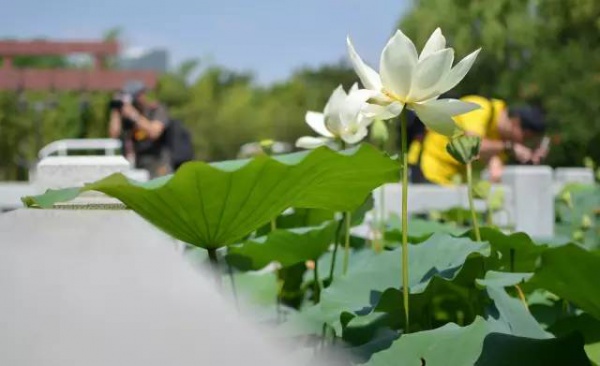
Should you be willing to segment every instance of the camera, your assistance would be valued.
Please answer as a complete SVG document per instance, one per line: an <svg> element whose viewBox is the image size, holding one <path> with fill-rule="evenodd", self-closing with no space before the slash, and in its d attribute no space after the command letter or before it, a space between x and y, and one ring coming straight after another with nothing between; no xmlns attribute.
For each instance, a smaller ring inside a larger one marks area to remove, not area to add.
<svg viewBox="0 0 600 366"><path fill-rule="evenodd" d="M109 103L109 109L112 110L118 110L120 111L125 103L131 103L132 99L131 95L125 93L119 92L121 93L118 93L113 97Z"/></svg>
<svg viewBox="0 0 600 366"><path fill-rule="evenodd" d="M113 96L109 103L109 110L111 111L115 110L120 113L121 113L122 108L125 103L132 103L132 98L130 94L119 92ZM135 125L134 121L131 120L122 116L121 117L122 127L124 130L128 130L132 129Z"/></svg>

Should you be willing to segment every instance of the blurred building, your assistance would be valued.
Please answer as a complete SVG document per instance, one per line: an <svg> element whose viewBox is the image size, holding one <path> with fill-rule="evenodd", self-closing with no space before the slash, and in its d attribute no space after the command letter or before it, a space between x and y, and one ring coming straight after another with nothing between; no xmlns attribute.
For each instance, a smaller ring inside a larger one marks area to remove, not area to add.
<svg viewBox="0 0 600 366"><path fill-rule="evenodd" d="M119 57L117 63L118 68L124 70L144 70L153 71L159 73L165 73L168 69L168 52L163 49L154 49L152 50L144 51L134 54L122 56Z"/></svg>
<svg viewBox="0 0 600 366"><path fill-rule="evenodd" d="M0 69L0 90L24 91L28 90L51 91L111 91L119 89L125 81L134 79L142 81L151 88L156 84L159 73L166 71L167 59L165 51L158 51L127 61L121 70L113 68L107 64L107 60L113 58L119 59L119 43L111 41L55 41L35 40L33 41L0 41L0 58L2 62ZM14 59L23 56L35 57L46 56L65 56L87 54L94 61L89 69L68 68L56 69L18 68L13 65Z"/></svg>

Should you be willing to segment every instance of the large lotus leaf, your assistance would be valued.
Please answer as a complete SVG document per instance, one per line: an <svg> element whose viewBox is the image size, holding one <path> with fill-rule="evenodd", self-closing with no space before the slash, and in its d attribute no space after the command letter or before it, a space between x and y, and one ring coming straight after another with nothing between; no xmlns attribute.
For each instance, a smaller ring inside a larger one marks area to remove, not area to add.
<svg viewBox="0 0 600 366"><path fill-rule="evenodd" d="M279 229L286 228L284 229L318 226L324 222L332 220L336 217L336 212L330 210L318 209L298 208L296 207L287 211L277 217L275 223L277 228ZM369 195L365 201L352 213L352 226L360 225L363 221L365 216L368 211L372 210L374 202L372 195ZM271 223L269 223L257 230L257 235L261 236L265 235L271 231ZM337 215L341 220L341 213Z"/></svg>
<svg viewBox="0 0 600 366"><path fill-rule="evenodd" d="M310 151L270 157L261 155L251 160L238 160L209 164L201 162L186 163L170 178L142 184L131 181L121 174L113 175L75 191L70 189L22 199L27 206L50 207L60 199L70 198L84 191L96 190L117 198L150 222L171 235L190 244L206 248L216 248L233 243L272 219L289 207L318 208L339 211L352 211L363 203L370 191L384 183L397 181L399 177L399 164L372 146L364 144L359 147L339 153L324 147Z"/></svg>
<svg viewBox="0 0 600 366"><path fill-rule="evenodd" d="M600 276L600 255L586 250L574 244L570 244L565 246L548 249L541 255L541 265L529 283L532 287L541 287L572 303L600 320L600 288L599 284Z"/></svg>
<svg viewBox="0 0 600 366"><path fill-rule="evenodd" d="M283 267L287 267L310 259L314 260L327 250L334 238L337 222L333 221L317 227L301 228L282 230L276 230L266 236L248 240L240 246L233 246L229 247L227 258L228 262L237 268L244 271L253 270L258 270L273 262L277 262Z"/></svg>
<svg viewBox="0 0 600 366"><path fill-rule="evenodd" d="M399 288L401 281L401 248L366 257L349 271L347 275L336 279L332 285L323 292L322 299L323 307L356 312L371 304L371 298L376 293L380 294L388 288ZM412 292L420 292L424 290L429 280L435 275L444 278L454 278L470 255L489 255L489 245L485 243L477 243L465 238L456 238L441 234L435 234L426 241L418 245L409 245L409 284Z"/></svg>
<svg viewBox="0 0 600 366"><path fill-rule="evenodd" d="M298 208L293 208L292 212L283 214L276 218L276 227L279 229L286 229L304 227L318 226L327 221L333 220L335 217L335 212L328 210L320 209ZM264 227L268 230L263 231L266 233L270 230L270 223Z"/></svg>
<svg viewBox="0 0 600 366"><path fill-rule="evenodd" d="M460 365L497 366L530 365L563 365L586 366L590 364L583 349L583 338L577 334L572 334L563 338L537 339L521 337L509 334L497 333L494 325L478 317L473 323L465 327L460 327L452 322L436 329L403 335L387 349L374 355L368 365L373 366L401 365L414 366L437 366Z"/></svg>
<svg viewBox="0 0 600 366"><path fill-rule="evenodd" d="M496 229L486 227L480 229L482 240L489 242L494 253L487 262L487 270L495 270L515 272L533 272L536 267L536 263L542 253L547 249L547 245L540 245L535 243L527 234L520 232L508 235ZM476 236L472 230L463 235L473 238Z"/></svg>
<svg viewBox="0 0 600 366"><path fill-rule="evenodd" d="M533 275L533 273L515 273L507 272L487 271L485 275L484 279L477 279L476 282L478 285L486 287L505 287L517 285L524 282L529 280Z"/></svg>
<svg viewBox="0 0 600 366"><path fill-rule="evenodd" d="M561 319L549 328L550 331L557 336L565 336L573 332L581 332L585 341L585 350L591 360L600 365L600 320L594 318L588 314L584 313L579 315Z"/></svg>
<svg viewBox="0 0 600 366"><path fill-rule="evenodd" d="M232 299L237 301L246 302L250 305L261 305L266 307L276 304L278 286L276 274L272 272L256 272L252 271L250 272L238 273L234 272L230 274L224 275L221 282L225 293L231 296Z"/></svg>
<svg viewBox="0 0 600 366"><path fill-rule="evenodd" d="M376 254L372 251L370 255L362 255L358 258L353 258L351 266L346 276L336 277L332 284L321 293L321 303L315 306L321 310L311 310L313 318L317 317L321 323L327 323L334 327L339 334L341 330L340 315L345 312L351 314L348 319L352 318L353 314L364 314L372 311L382 293L389 288L399 288L401 281L401 248ZM448 279L454 279L470 256L488 256L490 251L488 243L477 243L465 238L457 238L441 234L435 234L422 244L409 246L409 281L411 293L419 293L424 291L432 278L437 277Z"/></svg>
<svg viewBox="0 0 600 366"><path fill-rule="evenodd" d="M499 333L491 333L485 338L481 355L475 364L477 366L514 366L518 365L537 366L547 366L551 365L562 366L589 366L590 362L584 350L583 343L583 339L579 333L572 333L564 337L559 338L541 339L534 339Z"/></svg>
<svg viewBox="0 0 600 366"><path fill-rule="evenodd" d="M469 268L463 268L457 277L451 280L435 277L429 283L425 291L410 295L411 313L411 331L425 330L434 328L450 322L470 323L476 320L478 316L486 315L491 331L535 338L548 338L552 336L545 332L519 300L509 297L501 286L511 286L531 276L531 274L506 274L496 273L486 276L486 280L478 280L479 285L488 285L487 291L494 304L490 309L488 305L489 301L482 292L475 289L473 273L469 273ZM357 339L368 345L380 331L405 329L402 291L390 287L380 297L373 313L363 316L358 316L350 319L344 329L344 340L356 343ZM367 353L372 348L359 346L353 349L353 353L358 353L361 361L368 360L371 354ZM471 279L470 285L459 278L466 276ZM342 318L348 319L348 315L344 314ZM348 339L347 334L353 337Z"/></svg>
<svg viewBox="0 0 600 366"><path fill-rule="evenodd" d="M489 286L487 290L489 297L494 301L495 309L489 316L488 321L496 326L494 331L529 338L542 339L551 338L552 336L543 330L541 326L531 314L522 302L515 298L509 296L502 287Z"/></svg>
<svg viewBox="0 0 600 366"><path fill-rule="evenodd" d="M489 325L483 318L477 318L472 324L466 327L460 327L452 322L436 329L403 335L386 350L374 355L368 365L375 366L424 366L474 365L482 351L484 337L489 333Z"/></svg>
<svg viewBox="0 0 600 366"><path fill-rule="evenodd" d="M409 218L408 232L409 242L416 243L422 242L428 238L434 233L445 233L455 235L457 236L463 234L467 229L459 227L453 224L446 223L442 223L435 221L413 218L414 219ZM401 228L401 217L395 214L392 214L388 221L385 234L385 238L388 240L400 242L402 233Z"/></svg>

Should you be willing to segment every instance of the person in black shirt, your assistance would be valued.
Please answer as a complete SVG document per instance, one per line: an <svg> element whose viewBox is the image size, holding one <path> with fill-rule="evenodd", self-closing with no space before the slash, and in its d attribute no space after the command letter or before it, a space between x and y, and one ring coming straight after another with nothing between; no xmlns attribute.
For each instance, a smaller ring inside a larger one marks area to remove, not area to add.
<svg viewBox="0 0 600 366"><path fill-rule="evenodd" d="M169 150L162 137L165 130L169 124L169 118L166 108L159 103L151 102L146 95L147 89L143 83L138 81L131 81L126 84L122 92L117 98L117 104L111 104L109 134L113 138L121 138L123 142L123 151L126 158L134 163L136 168L148 170L152 178L168 174L172 172L171 162Z"/></svg>

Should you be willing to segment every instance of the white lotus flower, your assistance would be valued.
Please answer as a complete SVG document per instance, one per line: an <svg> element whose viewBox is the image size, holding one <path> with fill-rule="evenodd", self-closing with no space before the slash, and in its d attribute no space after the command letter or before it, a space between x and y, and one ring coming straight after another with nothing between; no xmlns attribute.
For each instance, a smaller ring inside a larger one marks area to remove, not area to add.
<svg viewBox="0 0 600 366"><path fill-rule="evenodd" d="M365 88L374 92L374 96L363 110L367 117L388 119L399 115L405 107L414 111L426 126L439 133L451 136L457 128L452 117L480 108L477 104L464 102L453 99L437 99L440 95L455 87L464 77L472 66L480 50L479 49L465 57L453 67L454 49L446 48L446 41L439 27L432 34L419 55L413 42L399 30L395 34L388 42L381 54L379 74L365 63L356 52L348 36L347 43L350 58L356 72Z"/></svg>
<svg viewBox="0 0 600 366"><path fill-rule="evenodd" d="M325 107L323 113L308 111L305 116L306 123L321 136L317 137L306 136L299 138L296 142L296 146L301 148L312 149L329 143L337 140L341 140L348 144L356 144L366 137L368 133L368 127L374 119L367 116L360 110L365 106L368 99L374 96L373 92L365 89L359 90L357 84L354 84L347 95L341 85L334 90Z"/></svg>

